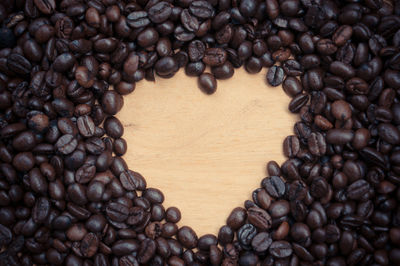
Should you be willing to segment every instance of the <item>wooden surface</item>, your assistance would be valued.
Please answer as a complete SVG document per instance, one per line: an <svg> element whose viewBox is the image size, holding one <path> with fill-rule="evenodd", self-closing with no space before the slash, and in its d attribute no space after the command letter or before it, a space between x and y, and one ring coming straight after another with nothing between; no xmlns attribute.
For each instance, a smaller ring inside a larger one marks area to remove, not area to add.
<svg viewBox="0 0 400 266"><path fill-rule="evenodd" d="M243 205L243 202L251 197L251 192L255 189L266 174L265 166L268 160L283 161L282 144L284 137L292 133L295 117L286 110L290 98L278 87L268 87L265 80L266 70L256 75L247 74L243 69L236 70L234 77L226 81L218 81L218 88L216 93L210 96L203 94L197 87L197 79L188 77L181 71L171 79L157 79L156 83L144 81L138 83L135 91L124 99L124 106L118 115L125 127L124 137L128 143L128 152L124 157L131 169L139 172L145 176L149 186L161 189L165 196L165 206L178 206L182 213L181 224L188 225L195 229L199 236L206 233L217 233L220 226L223 225L232 208Z"/></svg>

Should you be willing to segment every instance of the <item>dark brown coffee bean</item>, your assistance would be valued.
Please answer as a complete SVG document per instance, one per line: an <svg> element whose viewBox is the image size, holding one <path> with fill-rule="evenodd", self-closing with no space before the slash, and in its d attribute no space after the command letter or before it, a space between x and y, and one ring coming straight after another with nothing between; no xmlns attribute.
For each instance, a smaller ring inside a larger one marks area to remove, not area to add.
<svg viewBox="0 0 400 266"><path fill-rule="evenodd" d="M285 156L290 157L295 157L300 150L300 143L297 137L295 136L289 136L284 140L283 147L283 151Z"/></svg>
<svg viewBox="0 0 400 266"><path fill-rule="evenodd" d="M95 133L95 125L91 117L86 115L84 116L80 116L77 120L77 126L80 133L85 137L92 137Z"/></svg>
<svg viewBox="0 0 400 266"><path fill-rule="evenodd" d="M208 73L204 73L200 75L198 79L198 84L201 90L207 94L212 94L216 91L217 87L217 82L215 78L212 74Z"/></svg>
<svg viewBox="0 0 400 266"><path fill-rule="evenodd" d="M342 145L347 143L353 140L354 135L353 131L345 129L332 129L327 132L326 139L327 142L333 144L337 144Z"/></svg>
<svg viewBox="0 0 400 266"><path fill-rule="evenodd" d="M327 147L326 146L325 137L320 133L319 132L315 133L313 131L309 137L307 141L308 141L308 147L311 153L312 154L318 156L323 156L326 152Z"/></svg>
<svg viewBox="0 0 400 266"><path fill-rule="evenodd" d="M102 97L101 101L103 109L107 114L114 115L122 108L123 104L123 97L116 92L111 90L110 91L106 91Z"/></svg>
<svg viewBox="0 0 400 266"><path fill-rule="evenodd" d="M29 74L32 68L32 66L31 64L26 58L19 54L13 53L14 54L10 54L7 59L7 65L9 69L17 74L22 75L24 75Z"/></svg>
<svg viewBox="0 0 400 266"><path fill-rule="evenodd" d="M260 230L265 230L270 228L271 226L272 221L271 220L271 216L264 210L260 208L254 207L253 207L248 210L248 214L247 214L249 222L258 228L262 229Z"/></svg>
<svg viewBox="0 0 400 266"><path fill-rule="evenodd" d="M41 12L47 15L48 15L52 14L55 10L56 6L56 4L54 0L34 0L35 5L39 10Z"/></svg>
<svg viewBox="0 0 400 266"><path fill-rule="evenodd" d="M202 60L205 54L206 47L205 47L204 43L198 40L195 40L190 43L188 47L188 52L189 58L192 62L196 62Z"/></svg>
<svg viewBox="0 0 400 266"><path fill-rule="evenodd" d="M333 42L332 40L328 39L322 39L318 41L316 46L318 51L321 55L330 55L336 52L337 51L337 47Z"/></svg>
<svg viewBox="0 0 400 266"><path fill-rule="evenodd" d="M394 126L390 124L386 123L380 123L378 127L378 133L381 138L387 142L394 145L399 143L400 141L400 133L398 129Z"/></svg>
<svg viewBox="0 0 400 266"><path fill-rule="evenodd" d="M105 210L108 217L114 221L118 222L122 222L126 220L128 217L129 212L129 208L122 204L114 202L110 202L107 206Z"/></svg>
<svg viewBox="0 0 400 266"><path fill-rule="evenodd" d="M284 78L284 70L279 66L273 66L268 70L267 77L268 84L275 87L280 85L283 82Z"/></svg>
<svg viewBox="0 0 400 266"><path fill-rule="evenodd" d="M203 62L199 61L200 62L191 62L186 65L185 70L185 74L189 76L200 76L204 71L206 67L206 66Z"/></svg>
<svg viewBox="0 0 400 266"><path fill-rule="evenodd" d="M285 258L290 256L293 252L293 250L289 242L285 241L274 241L270 246L269 250L272 256L273 256L276 258Z"/></svg>
<svg viewBox="0 0 400 266"><path fill-rule="evenodd" d="M199 28L200 25L199 22L195 16L191 15L188 9L184 9L181 13L180 17L182 25L190 32L196 32Z"/></svg>
<svg viewBox="0 0 400 266"><path fill-rule="evenodd" d="M155 65L155 69L157 74L162 77L166 77L166 78L170 77L178 70L178 66L177 61L172 57L169 56L165 57L161 58L163 59L158 60L156 64Z"/></svg>
<svg viewBox="0 0 400 266"><path fill-rule="evenodd" d="M51 206L50 207L50 202L47 198L41 197L36 202L34 207L32 211L32 219L37 223L41 223L45 222L45 221L48 216L49 215Z"/></svg>
<svg viewBox="0 0 400 266"><path fill-rule="evenodd" d="M180 228L177 235L178 239L182 244L184 246L187 248L193 248L197 246L197 244L198 238L196 234L190 227L184 226Z"/></svg>
<svg viewBox="0 0 400 266"><path fill-rule="evenodd" d="M152 22L157 23L161 23L167 20L171 14L172 13L172 9L170 4L168 2L164 2L162 1L152 6L148 11L149 18L150 18Z"/></svg>
<svg viewBox="0 0 400 266"><path fill-rule="evenodd" d="M192 1L189 7L190 12L197 17L203 19L207 19L212 17L213 15L214 17L214 10L210 3L209 2L201 0L197 0L199 1Z"/></svg>
<svg viewBox="0 0 400 266"><path fill-rule="evenodd" d="M220 48L209 48L205 50L205 53L203 59L202 59L204 63L212 67L215 66L220 66L224 64L227 59L227 53L224 49Z"/></svg>
<svg viewBox="0 0 400 266"><path fill-rule="evenodd" d="M55 145L56 149L61 153L65 155L72 153L76 148L78 144L78 142L74 137L73 135L67 134L59 138Z"/></svg>
<svg viewBox="0 0 400 266"><path fill-rule="evenodd" d="M340 46L344 45L347 41L351 38L353 30L351 26L347 25L342 25L344 26L339 27L333 35L332 38L333 42L334 40L335 45Z"/></svg>
<svg viewBox="0 0 400 266"><path fill-rule="evenodd" d="M308 103L309 99L309 95L307 94L298 94L290 101L288 109L289 107L289 109L292 113L296 113L300 111L300 109Z"/></svg>
<svg viewBox="0 0 400 266"><path fill-rule="evenodd" d="M364 180L358 180L350 185L347 189L346 192L348 198L357 200L362 198L366 193L369 193L370 185Z"/></svg>
<svg viewBox="0 0 400 266"><path fill-rule="evenodd" d="M222 79L222 80L231 78L232 77L234 73L234 69L232 65L229 61L226 61L223 65L219 66L215 66L211 68L211 71L213 75L214 75L216 79Z"/></svg>
<svg viewBox="0 0 400 266"><path fill-rule="evenodd" d="M271 196L275 198L279 198L283 196L285 193L285 185L282 179L278 176L272 176L268 178L266 178L262 181L262 185L268 193Z"/></svg>
<svg viewBox="0 0 400 266"><path fill-rule="evenodd" d="M88 233L82 240L80 244L80 250L83 256L87 257L91 257L95 255L98 249L99 245L99 240L97 236L93 233Z"/></svg>
<svg viewBox="0 0 400 266"><path fill-rule="evenodd" d="M129 170L122 172L119 177L122 185L126 190L130 191L138 189L139 190L144 190L146 186L146 183L143 177L143 176L136 172Z"/></svg>

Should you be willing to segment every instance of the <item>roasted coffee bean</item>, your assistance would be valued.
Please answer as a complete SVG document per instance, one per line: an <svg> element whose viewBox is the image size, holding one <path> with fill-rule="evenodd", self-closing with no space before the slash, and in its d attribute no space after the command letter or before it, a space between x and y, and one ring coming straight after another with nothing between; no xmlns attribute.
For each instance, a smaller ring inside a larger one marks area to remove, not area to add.
<svg viewBox="0 0 400 266"><path fill-rule="evenodd" d="M298 113L302 107L306 105L309 100L309 95L307 94L298 94L290 101L288 109L293 113Z"/></svg>
<svg viewBox="0 0 400 266"><path fill-rule="evenodd" d="M279 85L283 82L284 78L284 70L279 66L273 66L268 70L267 77L268 84L275 87Z"/></svg>
<svg viewBox="0 0 400 266"><path fill-rule="evenodd" d="M13 53L14 54L10 54L7 59L7 65L9 69L17 74L22 75L24 75L29 74L32 68L32 66L28 59L23 56L19 54Z"/></svg>
<svg viewBox="0 0 400 266"><path fill-rule="evenodd" d="M233 209L229 216L228 215L227 222L226 222L229 227L233 229L237 229L242 226L245 222L247 217L247 213L246 210L240 207L236 207L238 208Z"/></svg>
<svg viewBox="0 0 400 266"><path fill-rule="evenodd" d="M346 192L348 198L357 200L362 198L366 193L369 193L370 185L364 180L358 180L350 185L347 189Z"/></svg>
<svg viewBox="0 0 400 266"><path fill-rule="evenodd" d="M220 48L209 48L205 50L205 53L203 59L202 59L205 64L211 66L211 67L216 66L220 66L224 64L227 59L227 53L224 49Z"/></svg>
<svg viewBox="0 0 400 266"><path fill-rule="evenodd" d="M82 116L77 119L77 124L79 132L85 137L92 137L95 133L95 125L91 117L87 115L83 116Z"/></svg>
<svg viewBox="0 0 400 266"><path fill-rule="evenodd" d="M39 10L41 12L47 15L48 15L52 14L55 10L56 6L56 4L54 0L34 0L35 5Z"/></svg>
<svg viewBox="0 0 400 266"><path fill-rule="evenodd" d="M285 241L273 241L269 248L271 255L275 257L276 258L285 258L290 256L293 252L293 250L289 242Z"/></svg>
<svg viewBox="0 0 400 266"><path fill-rule="evenodd" d="M143 177L139 173L129 170L122 172L119 177L122 185L126 190L130 191L138 189L139 190L144 190L146 186L146 183Z"/></svg>
<svg viewBox="0 0 400 266"><path fill-rule="evenodd" d="M103 96L102 97L101 102L104 110L107 114L114 115L122 108L123 104L123 97L116 92L111 90L106 92L105 92Z"/></svg>
<svg viewBox="0 0 400 266"><path fill-rule="evenodd" d="M199 28L200 24L196 17L190 14L189 10L188 9L184 9L181 13L180 17L182 25L190 32L196 32Z"/></svg>
<svg viewBox="0 0 400 266"><path fill-rule="evenodd" d="M211 71L213 75L214 75L216 79L222 79L222 80L231 78L232 77L234 73L234 69L232 65L229 61L226 61L225 63L220 66L215 66L211 68Z"/></svg>
<svg viewBox="0 0 400 266"><path fill-rule="evenodd" d="M203 62L199 61L200 62L190 62L186 65L185 70L185 74L189 76L200 76L205 70L206 66ZM214 76L216 75L213 72ZM222 65L221 67L223 67Z"/></svg>
<svg viewBox="0 0 400 266"><path fill-rule="evenodd" d="M78 142L74 136L69 134L66 134L59 138L55 145L56 149L61 153L65 155L72 153L76 148L78 144Z"/></svg>
<svg viewBox="0 0 400 266"><path fill-rule="evenodd" d="M323 156L326 152L326 144L325 137L320 133L319 132L315 133L313 132L308 138L307 143L308 141L308 147L311 153L312 154L318 156Z"/></svg>
<svg viewBox="0 0 400 266"><path fill-rule="evenodd" d="M264 179L261 184L268 193L271 196L275 198L279 198L283 196L285 193L285 189L286 191L285 185L282 179L278 176L272 176Z"/></svg>
<svg viewBox="0 0 400 266"><path fill-rule="evenodd" d="M91 257L95 255L98 249L99 245L99 241L97 236L93 233L88 233L82 240L80 244L80 250L83 256L87 257Z"/></svg>
<svg viewBox="0 0 400 266"><path fill-rule="evenodd" d="M206 47L205 47L204 43L198 40L194 40L196 41L192 41L189 45L188 50L189 59L194 62L196 62L202 60L205 54Z"/></svg>
<svg viewBox="0 0 400 266"><path fill-rule="evenodd" d="M11 48L15 45L16 39L14 34L12 30L6 27L2 27L1 29L0 27L0 38L1 36L0 47L1 49L6 48Z"/></svg>
<svg viewBox="0 0 400 266"><path fill-rule="evenodd" d="M297 78L288 76L290 77L286 77L284 81L283 82L282 87L286 94L287 94L292 97L296 96L297 95L302 92L302 88L303 90L301 83Z"/></svg>
<svg viewBox="0 0 400 266"><path fill-rule="evenodd" d="M197 246L198 238L196 234L190 227L184 226L180 228L177 235L179 241L181 242L184 247L189 248L193 248Z"/></svg>
<svg viewBox="0 0 400 266"><path fill-rule="evenodd" d="M198 83L201 90L207 94L212 94L216 91L217 87L217 82L215 78L212 74L208 73L204 73L200 75L198 79Z"/></svg>
<svg viewBox="0 0 400 266"><path fill-rule="evenodd" d="M214 16L214 9L209 2L201 0L197 0L199 1L194 1L190 3L189 9L192 14L199 18L205 19L212 18L210 17Z"/></svg>
<svg viewBox="0 0 400 266"><path fill-rule="evenodd" d="M242 248L247 249L250 247L252 240L255 236L257 233L257 229L251 224L246 223L242 227L241 226L237 232L237 237L240 244ZM235 254L231 254L234 255L235 257Z"/></svg>
<svg viewBox="0 0 400 266"><path fill-rule="evenodd" d="M248 210L248 218L249 222L258 228L262 229L263 230L269 229L271 226L272 221L271 220L271 216L264 210L260 208L254 207L253 207Z"/></svg>
<svg viewBox="0 0 400 266"><path fill-rule="evenodd" d="M149 18L148 17L148 13L144 11L134 11L127 16L127 24L132 27L135 28L139 28L144 27L150 24L151 22Z"/></svg>
<svg viewBox="0 0 400 266"><path fill-rule="evenodd" d="M33 221L37 223L41 223L45 222L45 221L49 215L51 206L50 207L50 202L47 198L41 197L36 202L34 207L32 211L32 217Z"/></svg>
<svg viewBox="0 0 400 266"><path fill-rule="evenodd" d="M121 122L116 117L112 116L109 116L104 122L104 128L106 132L107 135L111 137L116 139L121 137L122 136L124 131Z"/></svg>
<svg viewBox="0 0 400 266"><path fill-rule="evenodd" d="M148 11L149 18L150 18L152 22L157 23L161 23L167 20L170 16L172 12L172 8L170 4L167 2L162 1L152 6Z"/></svg>
<svg viewBox="0 0 400 266"><path fill-rule="evenodd" d="M173 74L178 70L178 65L176 61L173 57L167 56L168 57L164 57L158 61L157 62L154 66L157 74L162 77L169 77Z"/></svg>

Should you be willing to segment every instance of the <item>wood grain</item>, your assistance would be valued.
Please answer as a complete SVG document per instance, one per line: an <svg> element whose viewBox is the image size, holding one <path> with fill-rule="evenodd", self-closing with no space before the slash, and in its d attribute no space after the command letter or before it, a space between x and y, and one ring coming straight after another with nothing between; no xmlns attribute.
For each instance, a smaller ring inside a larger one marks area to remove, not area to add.
<svg viewBox="0 0 400 266"><path fill-rule="evenodd" d="M165 206L178 206L182 212L182 224L188 225L195 229L199 236L206 233L217 233L220 226L223 225L232 208L243 205L243 202L251 197L251 192L255 189L266 174L265 166L268 160L283 161L282 144L285 137L291 134L296 117L287 111L289 98L280 87L268 87L265 81L266 69L255 75L248 74L242 69L237 70L233 78L226 81L218 81L218 91L211 96L204 95L197 87L197 79L188 77L181 71L171 79L157 79L156 83L143 81L138 83L135 91L130 95L125 97L125 105L118 115L125 127L124 137L128 143L128 152L124 157L130 168L143 174L148 182L148 186L161 189L165 196Z"/></svg>

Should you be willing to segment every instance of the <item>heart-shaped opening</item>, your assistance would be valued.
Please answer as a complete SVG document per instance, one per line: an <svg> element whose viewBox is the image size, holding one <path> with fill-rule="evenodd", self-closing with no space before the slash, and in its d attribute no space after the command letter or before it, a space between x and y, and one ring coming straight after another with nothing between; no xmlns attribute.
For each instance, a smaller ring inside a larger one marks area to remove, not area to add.
<svg viewBox="0 0 400 266"><path fill-rule="evenodd" d="M182 213L181 225L189 225L200 235L208 233L217 233L220 226L224 224L231 210L251 197L251 191L259 186L260 181L265 175L266 162L272 160L283 161L282 144L284 137L291 134L296 117L286 109L290 99L280 87L269 87L265 81L266 70L251 76L241 67L230 80L219 81L217 91L211 98L197 89L197 79L186 76L182 69L171 79L157 79L156 83L148 82L140 82L133 93L124 97L124 107L117 115L125 127L124 137L128 143L128 151L124 156L129 168L139 172L145 176L149 187L158 187L165 195L165 207L178 206Z"/></svg>

